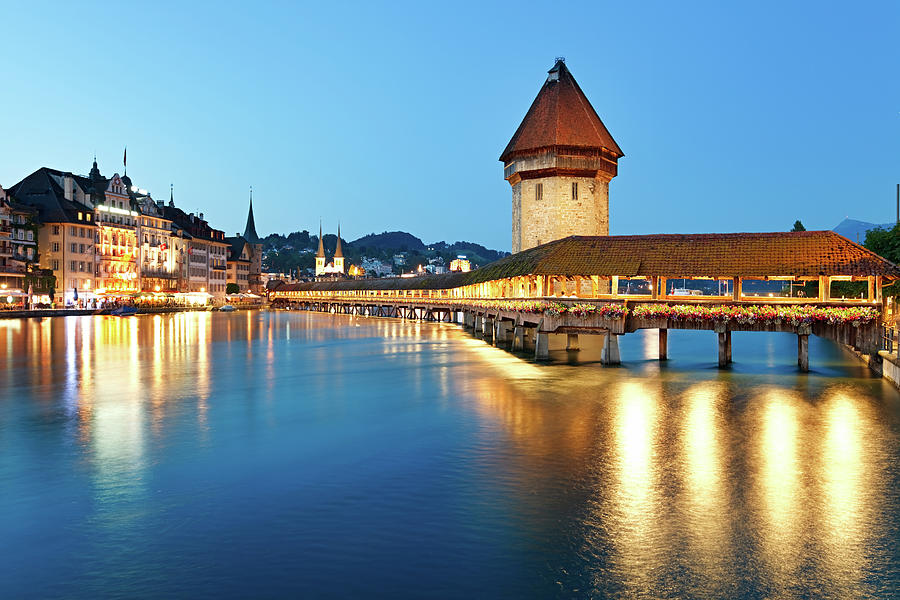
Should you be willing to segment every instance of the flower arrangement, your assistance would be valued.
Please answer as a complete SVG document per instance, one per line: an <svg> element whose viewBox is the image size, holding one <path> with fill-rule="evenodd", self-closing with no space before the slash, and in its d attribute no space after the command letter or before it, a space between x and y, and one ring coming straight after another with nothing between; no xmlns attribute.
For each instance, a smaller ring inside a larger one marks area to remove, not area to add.
<svg viewBox="0 0 900 600"><path fill-rule="evenodd" d="M786 322L793 326L816 323L861 325L877 318L880 313L873 307L825 307L809 305L763 306L754 305L746 306L720 305L673 305L653 304L651 305L638 305L632 309L633 317L646 319L661 318L690 321L708 321L725 322L732 321L744 325L750 325L758 323Z"/></svg>

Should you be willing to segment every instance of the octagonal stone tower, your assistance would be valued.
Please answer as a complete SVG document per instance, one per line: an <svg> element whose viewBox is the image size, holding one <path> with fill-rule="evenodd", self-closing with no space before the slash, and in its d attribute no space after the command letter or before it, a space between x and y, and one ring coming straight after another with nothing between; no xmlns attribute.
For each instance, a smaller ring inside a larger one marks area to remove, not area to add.
<svg viewBox="0 0 900 600"><path fill-rule="evenodd" d="M549 72L545 83L500 158L504 165L504 178L512 185L512 253L572 235L609 235L609 183L617 173L617 162L623 153L566 67L564 59L559 58Z"/></svg>

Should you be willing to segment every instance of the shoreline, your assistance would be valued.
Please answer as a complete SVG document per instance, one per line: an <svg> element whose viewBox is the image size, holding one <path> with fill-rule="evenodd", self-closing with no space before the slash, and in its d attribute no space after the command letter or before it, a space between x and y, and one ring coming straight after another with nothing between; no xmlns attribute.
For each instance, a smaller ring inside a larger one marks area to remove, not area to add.
<svg viewBox="0 0 900 600"><path fill-rule="evenodd" d="M73 309L61 308L59 309L44 309L0 311L0 319L15 319L75 316L113 316L95 309ZM218 312L219 307L202 306L200 307L149 307L137 309L137 315L148 314L167 314L183 312ZM259 306L235 306L236 310L260 310L266 307L261 305Z"/></svg>

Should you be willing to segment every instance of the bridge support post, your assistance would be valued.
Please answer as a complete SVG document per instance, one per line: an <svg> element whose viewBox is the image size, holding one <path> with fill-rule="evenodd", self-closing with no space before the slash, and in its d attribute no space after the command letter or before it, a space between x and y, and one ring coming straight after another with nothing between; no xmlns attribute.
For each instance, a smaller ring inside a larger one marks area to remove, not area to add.
<svg viewBox="0 0 900 600"><path fill-rule="evenodd" d="M486 340L490 339L493 340L493 320L488 315L484 315L482 319L482 326L481 330L482 338Z"/></svg>
<svg viewBox="0 0 900 600"><path fill-rule="evenodd" d="M668 329L659 329L659 344L658 357L660 361L666 361L668 357L667 350L667 337Z"/></svg>
<svg viewBox="0 0 900 600"><path fill-rule="evenodd" d="M482 315L475 314L474 319L474 332L473 332L476 337L483 337L483 319Z"/></svg>
<svg viewBox="0 0 900 600"><path fill-rule="evenodd" d="M580 351L578 334L567 334L566 349L568 351Z"/></svg>
<svg viewBox="0 0 900 600"><path fill-rule="evenodd" d="M498 318L495 320L494 327L494 346L504 345L509 343L509 336L511 324L507 321L503 321Z"/></svg>
<svg viewBox="0 0 900 600"><path fill-rule="evenodd" d="M617 365L621 363L617 335L607 331L604 337L605 337L601 355L601 364L610 365Z"/></svg>
<svg viewBox="0 0 900 600"><path fill-rule="evenodd" d="M732 362L731 357L731 331L718 331L718 365L720 368L725 367Z"/></svg>
<svg viewBox="0 0 900 600"><path fill-rule="evenodd" d="M541 331L543 324L543 319L535 329L535 360L549 360L549 334Z"/></svg>
<svg viewBox="0 0 900 600"><path fill-rule="evenodd" d="M513 330L513 334L512 351L520 351L524 350L524 326L522 323L521 318L517 318Z"/></svg>
<svg viewBox="0 0 900 600"><path fill-rule="evenodd" d="M801 372L809 372L809 360L808 341L811 330L811 326L807 324L805 325L801 325L798 329L798 365Z"/></svg>

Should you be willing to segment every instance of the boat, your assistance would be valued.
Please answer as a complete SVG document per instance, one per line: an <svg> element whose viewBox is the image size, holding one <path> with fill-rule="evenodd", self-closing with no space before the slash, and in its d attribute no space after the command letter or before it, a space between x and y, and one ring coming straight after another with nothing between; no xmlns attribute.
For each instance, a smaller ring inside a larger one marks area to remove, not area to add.
<svg viewBox="0 0 900 600"><path fill-rule="evenodd" d="M220 313L221 312L232 312L236 311L236 307L227 303L219 308Z"/></svg>
<svg viewBox="0 0 900 600"><path fill-rule="evenodd" d="M137 309L132 306L121 306L114 309L109 312L110 315L119 316L131 316L137 314Z"/></svg>

